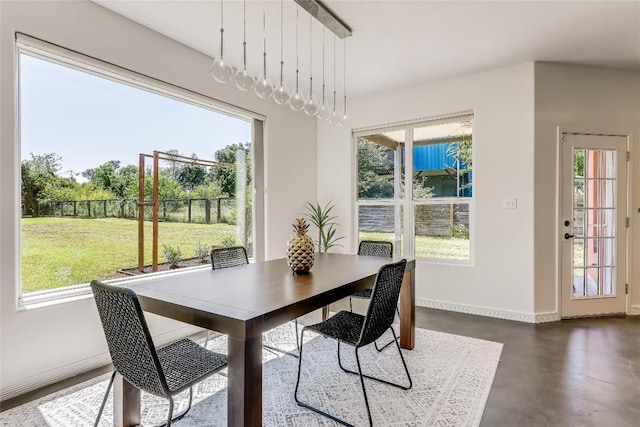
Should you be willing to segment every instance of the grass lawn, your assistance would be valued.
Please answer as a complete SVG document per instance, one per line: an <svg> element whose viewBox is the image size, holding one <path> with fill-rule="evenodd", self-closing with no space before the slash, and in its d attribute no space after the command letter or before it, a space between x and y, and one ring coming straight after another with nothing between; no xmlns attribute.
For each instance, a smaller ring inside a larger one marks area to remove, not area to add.
<svg viewBox="0 0 640 427"><path fill-rule="evenodd" d="M94 279L107 279L116 277L117 269L137 266L137 221L117 218L95 219L67 218L26 218L21 220L22 236L22 288L23 292L57 288L75 284L86 283ZM177 246L181 249L183 258L194 257L197 244L221 244L224 237L236 236L236 226L224 224L210 224L168 223L159 223L159 262L163 262L162 244ZM151 264L152 240L152 223L145 221L145 264Z"/></svg>
<svg viewBox="0 0 640 427"><path fill-rule="evenodd" d="M469 260L469 239L441 237L416 236L415 247L415 254L416 258L426 258L450 260ZM364 232L360 232L359 235L360 240L371 240L394 241L394 233Z"/></svg>

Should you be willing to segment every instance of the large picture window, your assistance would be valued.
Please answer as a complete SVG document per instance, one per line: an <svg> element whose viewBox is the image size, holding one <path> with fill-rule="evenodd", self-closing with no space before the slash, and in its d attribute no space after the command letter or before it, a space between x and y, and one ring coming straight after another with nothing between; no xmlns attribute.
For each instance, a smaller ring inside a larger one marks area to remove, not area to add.
<svg viewBox="0 0 640 427"><path fill-rule="evenodd" d="M472 257L471 248L471 220L473 196L473 155L472 132L473 116L465 115L394 128L357 132L355 136L357 147L357 195L359 240L385 240L394 242L396 256L408 253L416 258L452 262L470 262Z"/></svg>
<svg viewBox="0 0 640 427"><path fill-rule="evenodd" d="M211 246L244 245L251 255L253 250L253 121L249 118L218 111L209 104L187 96L165 84L154 90L154 80L140 76L141 86L125 76L120 79L117 73L84 63L19 43L21 202L21 295L31 295L84 285L93 279L110 280L130 278L153 271L163 271L207 265ZM158 204L158 238L155 251L153 239L153 200ZM155 266L152 260L154 251L158 254ZM154 152L158 158L155 171Z"/></svg>

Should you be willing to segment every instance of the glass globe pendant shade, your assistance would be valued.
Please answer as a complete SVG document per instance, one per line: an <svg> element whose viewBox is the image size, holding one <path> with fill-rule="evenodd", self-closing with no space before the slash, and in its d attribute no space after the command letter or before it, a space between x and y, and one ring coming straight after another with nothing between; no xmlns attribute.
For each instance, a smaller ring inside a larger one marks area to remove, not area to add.
<svg viewBox="0 0 640 427"><path fill-rule="evenodd" d="M349 116L345 113L340 119L338 126L344 128L349 128L351 125L351 120Z"/></svg>
<svg viewBox="0 0 640 427"><path fill-rule="evenodd" d="M300 91L299 90L294 94L292 95L289 102L290 108L294 111L301 111L304 109L305 103L305 99L304 94Z"/></svg>
<svg viewBox="0 0 640 427"><path fill-rule="evenodd" d="M277 104L282 105L287 105L290 101L291 96L289 90L284 83L281 81L274 90L273 95L274 100Z"/></svg>
<svg viewBox="0 0 640 427"><path fill-rule="evenodd" d="M236 72L235 77L235 84L237 88L243 91L247 91L253 88L255 84L255 79L248 73L246 69L241 69Z"/></svg>
<svg viewBox="0 0 640 427"><path fill-rule="evenodd" d="M255 92L257 96L263 99L270 98L274 92L274 88L271 82L268 78L264 77L256 82L255 88Z"/></svg>
<svg viewBox="0 0 640 427"><path fill-rule="evenodd" d="M210 72L212 78L218 82L223 83L227 83L233 80L233 72L232 68L225 64L222 58L217 58L213 63Z"/></svg>
<svg viewBox="0 0 640 427"><path fill-rule="evenodd" d="M324 120L328 119L332 112L331 108L326 103L319 107L317 114L318 119L323 120Z"/></svg>
<svg viewBox="0 0 640 427"><path fill-rule="evenodd" d="M333 110L328 118L328 123L332 125L338 125L340 122L341 117L339 113L338 115L338 112L334 110L334 112Z"/></svg>
<svg viewBox="0 0 640 427"><path fill-rule="evenodd" d="M304 112L309 116L315 116L317 115L319 110L319 106L316 99L314 94L310 92L310 95L307 101L304 105Z"/></svg>

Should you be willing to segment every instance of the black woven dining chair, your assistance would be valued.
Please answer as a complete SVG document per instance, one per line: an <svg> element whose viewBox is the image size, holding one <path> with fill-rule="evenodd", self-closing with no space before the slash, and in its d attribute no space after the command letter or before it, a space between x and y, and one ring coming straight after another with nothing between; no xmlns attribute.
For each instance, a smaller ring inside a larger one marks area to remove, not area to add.
<svg viewBox="0 0 640 427"><path fill-rule="evenodd" d="M341 369L347 373L359 375L370 425L373 425L370 408L365 386L364 377L405 390L412 388L412 381L407 366L396 338L395 332L391 326L394 319L406 264L404 259L395 263L385 265L381 267L377 274L366 316L348 311L342 311L322 322L303 327L301 342L304 343L304 333L308 330L315 332L325 337L334 339L338 341L338 362ZM406 386L368 375L362 373L359 355L359 350L363 347L376 341L387 329L391 330L397 348L408 379L408 385ZM343 425L351 426L352 424L298 399L298 391L300 382L303 354L303 343L300 348L298 373L294 396L297 404L329 418ZM358 372L347 369L343 366L340 355L340 343L355 347L355 354Z"/></svg>
<svg viewBox="0 0 640 427"><path fill-rule="evenodd" d="M116 373L122 375L124 379L137 388L146 392L169 400L169 410L165 426L171 426L172 422L181 419L191 408L193 391L192 386L227 366L227 359L225 355L210 351L187 339L182 339L156 350L137 296L133 290L109 285L93 280L91 285L114 368L94 425L98 426L105 405ZM189 388L189 402L186 410L174 417L174 396Z"/></svg>
<svg viewBox="0 0 640 427"><path fill-rule="evenodd" d="M246 249L242 246L235 246L233 247L217 248L211 250L211 261L212 269L215 270L249 264Z"/></svg>
<svg viewBox="0 0 640 427"><path fill-rule="evenodd" d="M248 259L246 249L242 246L237 246L233 247L212 249L211 254L211 262L213 270L239 266L248 264ZM277 348L269 345L263 344L264 348L297 357L297 355ZM297 318L294 321L295 325L296 345L299 351L298 328ZM210 338L211 332L208 332L204 345L206 346Z"/></svg>
<svg viewBox="0 0 640 427"><path fill-rule="evenodd" d="M383 241L362 240L359 245L358 251L358 255L365 256L371 256L391 258L393 255L393 242ZM363 299L369 300L371 298L372 288L365 288L367 289L359 290L349 297L350 311L353 311L352 304L352 298ZM393 343L391 341L381 347L378 347L378 343L374 343L376 350L380 352ZM396 311L399 317L399 311L396 306Z"/></svg>

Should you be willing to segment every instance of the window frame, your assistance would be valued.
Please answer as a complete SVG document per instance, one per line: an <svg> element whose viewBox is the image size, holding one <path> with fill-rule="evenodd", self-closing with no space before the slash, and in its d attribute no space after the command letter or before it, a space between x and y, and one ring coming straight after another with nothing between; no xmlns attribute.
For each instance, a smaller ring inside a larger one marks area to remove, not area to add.
<svg viewBox="0 0 640 427"><path fill-rule="evenodd" d="M15 40L15 85L16 89L15 106L15 136L17 169L14 190L21 196L20 167L22 149L21 96L21 80L20 59L23 54L138 89L249 122L251 124L253 169L252 192L254 199L252 205L252 238L254 250L254 259L260 260L264 258L264 223L256 215L264 215L264 199L257 190L264 187L262 176L254 172L264 170L264 130L266 123L266 116L157 79L69 49L17 32ZM17 213L14 228L18 230L15 251L17 310L23 310L78 300L90 297L91 291L89 283L73 284L59 288L28 292L22 291L22 254L21 209L20 196L15 207ZM156 272L139 277L110 279L108 283L124 285L152 279L160 275L184 274L211 267L207 266L184 267L180 271Z"/></svg>
<svg viewBox="0 0 640 427"><path fill-rule="evenodd" d="M413 167L414 129L457 121L472 120L472 135L475 135L475 116L473 111L465 111L428 118L424 118L391 124L353 129L352 137L355 171L353 175L354 201L356 214L353 219L356 240L359 240L359 219L358 214L360 206L401 206L403 218L402 237L403 244L402 253L422 262L438 264L469 266L475 266L475 179L472 197L437 197L421 199L413 199ZM376 199L360 199L358 188L358 137L370 135L374 132L386 132L404 130L405 134L405 145L404 196L394 194L394 198ZM415 252L415 206L443 204L444 203L467 204L469 209L469 259L455 259L424 257L416 257ZM475 164L475 149L471 153Z"/></svg>

